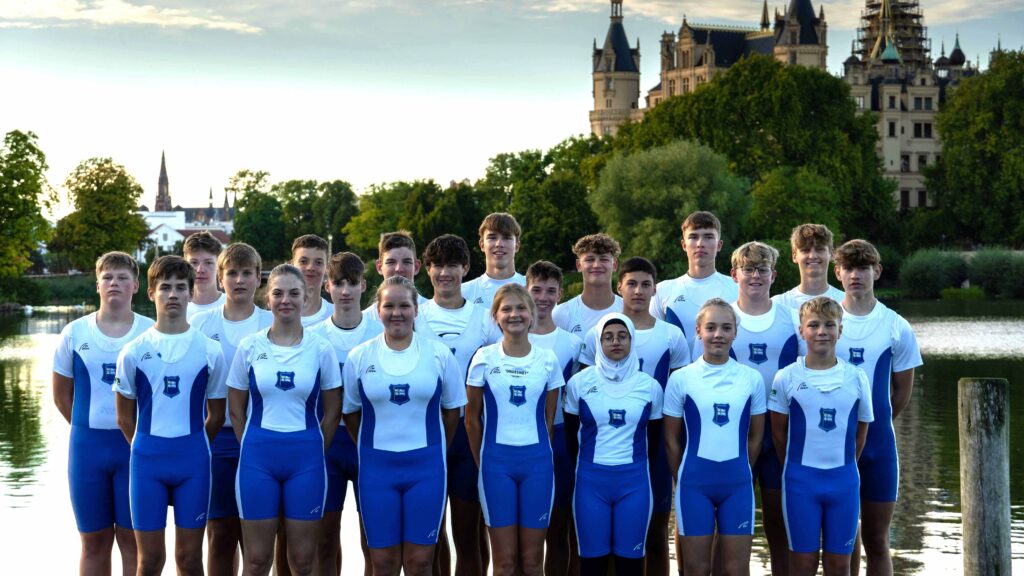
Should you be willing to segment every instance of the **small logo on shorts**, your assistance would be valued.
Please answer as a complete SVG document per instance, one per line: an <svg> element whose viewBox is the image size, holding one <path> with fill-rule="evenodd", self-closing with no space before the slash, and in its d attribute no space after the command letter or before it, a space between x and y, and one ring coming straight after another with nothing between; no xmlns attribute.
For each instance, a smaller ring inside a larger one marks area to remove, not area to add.
<svg viewBox="0 0 1024 576"><path fill-rule="evenodd" d="M179 382L181 378L178 376L164 376L164 385L163 394L170 398L174 398L180 394Z"/></svg>
<svg viewBox="0 0 1024 576"><path fill-rule="evenodd" d="M744 521L739 525L737 529L741 530L749 528L749 521Z"/></svg>
<svg viewBox="0 0 1024 576"><path fill-rule="evenodd" d="M410 401L409 392L410 384L394 384L389 385L390 395L389 401L397 405L404 405Z"/></svg>
<svg viewBox="0 0 1024 576"><path fill-rule="evenodd" d="M523 406L526 402L525 391L526 393L526 386L510 385L510 403L515 406Z"/></svg>
<svg viewBox="0 0 1024 576"><path fill-rule="evenodd" d="M615 410L617 409L609 409L609 425L615 428L620 428L626 425L626 421L625 417L627 412L623 409Z"/></svg>
<svg viewBox="0 0 1024 576"><path fill-rule="evenodd" d="M544 522L548 521L549 515L547 512L540 517L538 521L540 522Z"/></svg>
<svg viewBox="0 0 1024 576"><path fill-rule="evenodd" d="M864 348L849 348L849 363L857 366L864 363Z"/></svg>
<svg viewBox="0 0 1024 576"><path fill-rule="evenodd" d="M764 363L768 360L767 353L767 344L763 343L751 343L749 346L749 361L759 365Z"/></svg>
<svg viewBox="0 0 1024 576"><path fill-rule="evenodd" d="M428 538L436 538L437 536L438 531L435 529L436 530L432 530L428 535Z"/></svg>
<svg viewBox="0 0 1024 576"><path fill-rule="evenodd" d="M836 415L836 409L820 408L820 418L818 427L824 431L828 432L836 429L836 423L835 419Z"/></svg>
<svg viewBox="0 0 1024 576"><path fill-rule="evenodd" d="M845 547L852 547L854 544L854 540L856 539L850 539L845 543Z"/></svg>
<svg viewBox="0 0 1024 576"><path fill-rule="evenodd" d="M713 417L713 421L716 425L723 426L729 423L729 403L722 404L716 403L713 406L714 413Z"/></svg>
<svg viewBox="0 0 1024 576"><path fill-rule="evenodd" d="M102 372L103 372L101 380L105 383L112 384L114 381L116 369L116 364L112 363L103 363L102 366Z"/></svg>
<svg viewBox="0 0 1024 576"><path fill-rule="evenodd" d="M195 520L196 522L200 522L205 520L207 514L206 513L202 513L198 515Z"/></svg>
<svg viewBox="0 0 1024 576"><path fill-rule="evenodd" d="M295 372L285 372L277 371L277 381L275 385L278 389L285 391L291 390L295 388L294 378L295 376Z"/></svg>
<svg viewBox="0 0 1024 576"><path fill-rule="evenodd" d="M312 509L311 510L309 514L311 514L311 515L320 513L321 506L317 506Z"/></svg>
<svg viewBox="0 0 1024 576"><path fill-rule="evenodd" d="M633 551L637 552L642 551L644 546L642 542L633 547Z"/></svg>

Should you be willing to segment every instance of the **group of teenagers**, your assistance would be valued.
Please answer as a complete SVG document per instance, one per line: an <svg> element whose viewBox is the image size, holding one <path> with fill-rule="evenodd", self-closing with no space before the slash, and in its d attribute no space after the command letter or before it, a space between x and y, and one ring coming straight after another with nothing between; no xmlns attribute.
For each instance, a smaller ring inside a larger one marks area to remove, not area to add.
<svg viewBox="0 0 1024 576"><path fill-rule="evenodd" d="M746 242L732 253L730 274L716 272L721 226L715 215L699 210L681 222L687 274L659 282L654 264L639 256L619 262L620 245L603 232L584 236L573 245L583 293L563 303L563 270L546 260L515 271L522 229L510 213L490 213L480 226L478 244L486 259L486 273L465 283L471 252L466 240L448 233L432 240L420 254L407 231L382 233L375 267L384 279L364 310L364 262L352 253L329 254L328 242L312 234L294 239L291 262L273 267L266 282L266 309L254 303L263 276L260 255L247 243L221 244L206 232L188 237L181 256L161 256L149 266L147 293L155 305L156 321L133 312L130 301L139 288L137 263L126 253L106 253L95 264L100 309L65 326L53 364L54 402L71 425L69 467L71 500L82 542L81 574L109 574L116 540L126 574L161 574L168 506L174 510L177 573L202 575L204 533L209 574L296 574L338 575L341 569L341 516L349 481L353 484L366 576L451 574L450 547L455 549L455 576L511 575L662 576L669 574L668 519L675 509L677 571L684 576L749 573L757 486L773 575L798 575L859 573L861 541L869 574L890 574L889 529L897 496L898 467L893 420L907 406L920 353L910 324L875 298L873 287L882 270L879 253L867 240L850 240L836 249L825 225L801 224L791 234L792 259L800 269L800 285L771 297L779 252L763 242ZM434 290L431 300L420 295L412 281L423 266ZM843 290L828 285L833 271Z"/></svg>

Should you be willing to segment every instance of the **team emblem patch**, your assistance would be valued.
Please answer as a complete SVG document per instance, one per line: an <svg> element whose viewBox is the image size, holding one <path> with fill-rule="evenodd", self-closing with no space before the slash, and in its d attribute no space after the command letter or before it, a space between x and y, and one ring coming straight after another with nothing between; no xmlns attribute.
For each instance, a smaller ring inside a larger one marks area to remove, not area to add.
<svg viewBox="0 0 1024 576"><path fill-rule="evenodd" d="M849 348L849 363L853 365L857 366L864 363L864 348Z"/></svg>
<svg viewBox="0 0 1024 576"><path fill-rule="evenodd" d="M836 429L836 409L820 408L820 418L818 426L822 431L828 432Z"/></svg>
<svg viewBox="0 0 1024 576"><path fill-rule="evenodd" d="M749 346L749 361L758 365L762 364L768 360L767 353L767 344L763 343L751 343Z"/></svg>
<svg viewBox="0 0 1024 576"><path fill-rule="evenodd" d="M510 385L510 403L515 406L521 406L526 403L526 399L525 395L526 391L526 386Z"/></svg>
<svg viewBox="0 0 1024 576"><path fill-rule="evenodd" d="M164 376L164 385L163 394L170 398L174 398L180 394L179 382L181 378L178 376Z"/></svg>
<svg viewBox="0 0 1024 576"><path fill-rule="evenodd" d="M294 383L295 372L283 372L277 371L277 380L275 386L279 389L285 391L291 390L295 388L295 381Z"/></svg>
<svg viewBox="0 0 1024 576"><path fill-rule="evenodd" d="M623 409L609 409L609 424L614 428L619 428L625 426L626 422L626 411Z"/></svg>
<svg viewBox="0 0 1024 576"><path fill-rule="evenodd" d="M112 363L103 363L102 366L102 376L101 380L107 384L113 384L115 376L116 368L116 364Z"/></svg>
<svg viewBox="0 0 1024 576"><path fill-rule="evenodd" d="M389 401L397 405L404 405L410 401L409 392L410 384L394 384L389 385L390 395Z"/></svg>
<svg viewBox="0 0 1024 576"><path fill-rule="evenodd" d="M713 406L714 413L713 417L713 421L716 425L723 426L729 423L729 403L722 404L716 403Z"/></svg>

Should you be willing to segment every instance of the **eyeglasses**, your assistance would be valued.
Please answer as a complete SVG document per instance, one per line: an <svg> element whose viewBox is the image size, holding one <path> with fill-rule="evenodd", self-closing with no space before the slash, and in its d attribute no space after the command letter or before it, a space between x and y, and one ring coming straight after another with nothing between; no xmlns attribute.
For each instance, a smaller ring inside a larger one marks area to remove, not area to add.
<svg viewBox="0 0 1024 576"><path fill-rule="evenodd" d="M612 334L604 334L601 338L601 342L605 343L620 342L626 342L630 340L630 336L628 333L624 333L620 335Z"/></svg>
<svg viewBox="0 0 1024 576"><path fill-rule="evenodd" d="M763 266L756 267L750 266L746 266L739 269L744 276L749 277L754 276L755 272L762 277L766 277L770 275L772 271L771 267Z"/></svg>

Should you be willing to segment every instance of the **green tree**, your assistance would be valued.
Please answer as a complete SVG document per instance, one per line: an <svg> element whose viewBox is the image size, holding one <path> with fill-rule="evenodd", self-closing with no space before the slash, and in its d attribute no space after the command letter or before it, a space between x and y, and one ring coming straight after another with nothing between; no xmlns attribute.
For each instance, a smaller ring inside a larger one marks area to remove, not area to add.
<svg viewBox="0 0 1024 576"><path fill-rule="evenodd" d="M379 185L375 185L359 197L359 212L342 228L348 248L354 251L366 261L377 259L377 246L381 232L397 230L408 197L412 192L414 184L405 182L396 182Z"/></svg>
<svg viewBox="0 0 1024 576"><path fill-rule="evenodd" d="M284 226L284 234L286 239L292 239L305 234L312 233L320 235L326 238L326 232L315 227L313 205L318 193L318 182L314 180L289 180L284 182L276 183L271 187L271 194L277 198L281 208L281 215Z"/></svg>
<svg viewBox="0 0 1024 576"><path fill-rule="evenodd" d="M29 255L38 249L39 243L47 239L51 228L42 215L41 208L48 205L45 172L48 168L44 154L37 144L37 136L31 132L26 133L15 130L6 134L0 152L0 278L18 276L32 265Z"/></svg>
<svg viewBox="0 0 1024 576"><path fill-rule="evenodd" d="M226 191L231 192L236 197L244 197L244 195L253 192L257 192L268 193L270 190L269 173L265 171L242 169L237 172L230 178Z"/></svg>
<svg viewBox="0 0 1024 576"><path fill-rule="evenodd" d="M787 239L793 228L801 223L812 222L827 225L835 236L841 238L839 195L827 180L809 168L781 167L768 173L754 185L751 195L752 205L746 229L748 237L766 239Z"/></svg>
<svg viewBox="0 0 1024 576"><path fill-rule="evenodd" d="M588 199L605 230L621 243L624 255L642 255L652 260L659 269L659 275L666 278L684 272L687 264L680 258L679 237L679 225L688 214L696 210L710 210L718 216L723 225L722 236L727 245L737 238L748 209L748 180L730 172L726 158L703 145L681 140L668 145L627 155L621 154L614 156L601 172L599 184Z"/></svg>
<svg viewBox="0 0 1024 576"><path fill-rule="evenodd" d="M1024 244L1024 105L1024 51L1004 51L995 54L987 70L974 77L963 80L937 114L937 124L943 143L943 153L937 165L926 173L929 189L934 195L951 239L956 238L965 244Z"/></svg>
<svg viewBox="0 0 1024 576"><path fill-rule="evenodd" d="M148 227L143 217L136 212L143 189L124 167L107 158L94 158L81 162L64 182L75 209L72 213L58 221L53 238L49 245L50 250L66 254L71 264L82 269L91 269L97 257L106 252L116 250L134 253L146 238Z"/></svg>
<svg viewBox="0 0 1024 576"><path fill-rule="evenodd" d="M548 260L568 271L574 270L574 257L570 249L579 237L599 231L597 219L587 200L588 192L582 180L569 172L555 172L539 184L528 182L517 188L512 200L511 210L521 225L523 232L518 260L522 269L538 259Z"/></svg>
<svg viewBox="0 0 1024 576"><path fill-rule="evenodd" d="M313 229L322 231L326 239L327 235L333 235L333 250L336 252L349 249L343 229L358 212L358 198L348 182L340 180L319 183L317 188L318 194L312 203L313 223Z"/></svg>
<svg viewBox="0 0 1024 576"><path fill-rule="evenodd" d="M259 252L264 263L289 259L290 245L285 234L285 224L282 218L282 209L279 200L274 196L257 188L251 188L236 201L235 211L233 240L250 244Z"/></svg>
<svg viewBox="0 0 1024 576"><path fill-rule="evenodd" d="M877 139L876 117L870 114L857 116L846 82L823 71L800 66L786 66L769 57L754 56L742 60L694 92L670 98L646 114L641 122L622 126L613 141L613 150L620 152L632 152L664 145L678 139L698 140L725 156L732 171L756 183L778 167L807 167L826 179L838 194L841 211L840 225L847 234L868 237L890 244L898 240L897 216L893 195L895 184L883 177L875 150Z"/></svg>

